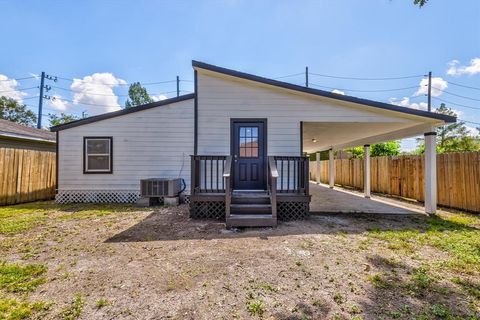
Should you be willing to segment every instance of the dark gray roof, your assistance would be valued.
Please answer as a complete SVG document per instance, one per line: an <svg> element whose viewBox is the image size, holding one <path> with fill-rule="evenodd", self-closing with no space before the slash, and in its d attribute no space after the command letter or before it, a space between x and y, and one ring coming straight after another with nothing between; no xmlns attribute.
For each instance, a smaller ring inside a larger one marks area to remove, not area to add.
<svg viewBox="0 0 480 320"><path fill-rule="evenodd" d="M360 104L381 109L399 112L418 116L442 120L448 123L451 122L456 122L456 117L446 115L437 113L413 109L381 102L344 95L334 93L327 91L300 86L285 82L275 80L254 75L201 62L193 60L191 65L194 67L211 71L239 78L253 81L270 85L287 89L311 94L328 98Z"/></svg>
<svg viewBox="0 0 480 320"><path fill-rule="evenodd" d="M4 136L9 137L30 140L41 140L46 141L55 142L56 138L55 133L42 129L38 129L2 119L0 119L0 136Z"/></svg>
<svg viewBox="0 0 480 320"><path fill-rule="evenodd" d="M50 130L54 132L78 126L111 118L145 110L161 106L194 98L194 94L188 94L177 97L163 100L155 102L134 107L128 108L113 112L111 112L74 121L64 124L51 127Z"/></svg>

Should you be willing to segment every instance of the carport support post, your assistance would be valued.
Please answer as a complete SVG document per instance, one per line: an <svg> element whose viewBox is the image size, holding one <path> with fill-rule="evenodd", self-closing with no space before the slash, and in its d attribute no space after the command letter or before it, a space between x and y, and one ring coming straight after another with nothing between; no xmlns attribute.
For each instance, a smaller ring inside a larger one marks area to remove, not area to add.
<svg viewBox="0 0 480 320"><path fill-rule="evenodd" d="M334 164L334 152L332 148L330 148L329 151L329 186L330 188L334 188L334 173L335 175L334 169L335 171Z"/></svg>
<svg viewBox="0 0 480 320"><path fill-rule="evenodd" d="M316 152L316 183L319 184L320 184L320 152Z"/></svg>
<svg viewBox="0 0 480 320"><path fill-rule="evenodd" d="M371 185L370 174L370 167L371 169L370 160L370 145L366 144L368 145L364 145L364 194L365 198L370 198Z"/></svg>
<svg viewBox="0 0 480 320"><path fill-rule="evenodd" d="M436 132L432 131L424 134L425 138L425 212L428 214L435 214L437 206L437 187L436 152Z"/></svg>

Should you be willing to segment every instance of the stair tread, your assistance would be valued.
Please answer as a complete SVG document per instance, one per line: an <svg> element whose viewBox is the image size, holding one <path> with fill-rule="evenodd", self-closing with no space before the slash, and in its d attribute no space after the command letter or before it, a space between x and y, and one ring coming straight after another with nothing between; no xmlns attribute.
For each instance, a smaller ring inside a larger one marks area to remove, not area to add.
<svg viewBox="0 0 480 320"><path fill-rule="evenodd" d="M247 194L249 193L245 193L237 194L239 193L234 193L233 192L232 197L245 198L258 198L269 197L269 194L267 193L253 193Z"/></svg>
<svg viewBox="0 0 480 320"><path fill-rule="evenodd" d="M241 214L231 214L229 218L230 219L274 219L272 215L270 214L251 214L247 215Z"/></svg>
<svg viewBox="0 0 480 320"><path fill-rule="evenodd" d="M257 203L259 204L253 203L255 204L249 203L250 204L245 204L239 203L241 204L231 204L230 207L233 208L269 208L271 207L271 204L263 204Z"/></svg>

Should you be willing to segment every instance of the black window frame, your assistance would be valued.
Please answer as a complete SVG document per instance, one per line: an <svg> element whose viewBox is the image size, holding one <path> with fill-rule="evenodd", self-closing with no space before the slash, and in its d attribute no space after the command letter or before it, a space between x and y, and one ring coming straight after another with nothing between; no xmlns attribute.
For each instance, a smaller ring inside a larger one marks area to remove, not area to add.
<svg viewBox="0 0 480 320"><path fill-rule="evenodd" d="M83 139L83 173L86 174L112 174L113 172L113 137L111 136L84 136ZM87 140L94 140L96 139L109 140L110 146L109 152L110 154L110 167L108 171L88 171L87 168L87 148L86 150L87 144Z"/></svg>

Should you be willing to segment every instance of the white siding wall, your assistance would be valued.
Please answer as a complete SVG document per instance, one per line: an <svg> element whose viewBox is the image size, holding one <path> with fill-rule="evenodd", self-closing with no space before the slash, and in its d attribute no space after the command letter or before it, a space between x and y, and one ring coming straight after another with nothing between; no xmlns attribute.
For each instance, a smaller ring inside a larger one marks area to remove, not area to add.
<svg viewBox="0 0 480 320"><path fill-rule="evenodd" d="M194 134L193 130L194 122L193 99L112 118L68 129L59 132L59 190L139 190L139 180L144 178L161 177L185 179L187 185L186 194L190 189L190 155L193 154ZM83 174L83 136L113 136L113 174Z"/></svg>
<svg viewBox="0 0 480 320"><path fill-rule="evenodd" d="M401 122L402 118L389 116L384 112L376 110L368 111L365 107L359 108L343 103L331 103L331 99L311 97L301 94L296 94L269 86L240 80L236 81L226 77L218 77L198 70L198 155L225 155L230 154L230 118L267 118L268 155L285 155L296 156L300 154L300 121L337 122Z"/></svg>

